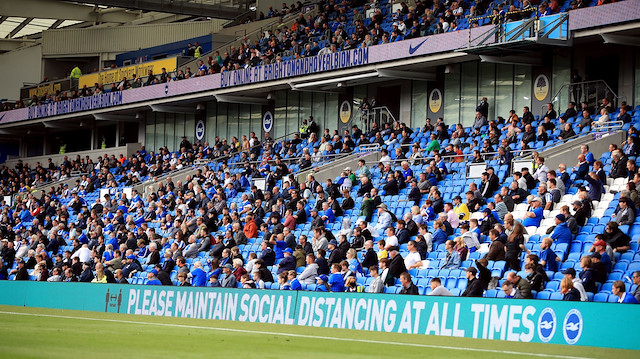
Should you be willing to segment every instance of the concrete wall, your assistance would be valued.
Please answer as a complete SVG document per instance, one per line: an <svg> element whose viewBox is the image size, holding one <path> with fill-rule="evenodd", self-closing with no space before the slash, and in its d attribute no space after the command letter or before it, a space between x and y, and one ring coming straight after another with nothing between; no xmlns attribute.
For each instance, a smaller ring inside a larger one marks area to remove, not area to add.
<svg viewBox="0 0 640 359"><path fill-rule="evenodd" d="M15 100L19 99L20 91L24 83L39 83L43 80L42 69L42 46L36 45L8 52L0 55L0 69L3 69L2 84L0 87L0 99L4 99Z"/></svg>

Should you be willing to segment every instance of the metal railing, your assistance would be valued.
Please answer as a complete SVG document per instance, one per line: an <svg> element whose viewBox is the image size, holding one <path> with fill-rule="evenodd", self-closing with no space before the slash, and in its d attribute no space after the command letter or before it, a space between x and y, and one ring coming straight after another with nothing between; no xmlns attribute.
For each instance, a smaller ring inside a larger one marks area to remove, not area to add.
<svg viewBox="0 0 640 359"><path fill-rule="evenodd" d="M568 102L575 102L577 111L581 102L585 102L590 106L597 107L598 101L603 98L609 99L616 108L620 102L628 100L625 95L619 96L613 91L606 81L602 80L596 80L592 81L586 81L575 83L566 83L561 86L551 98L551 102L556 109L564 108L568 106ZM544 106L542 114L546 113L546 109Z"/></svg>
<svg viewBox="0 0 640 359"><path fill-rule="evenodd" d="M387 106L380 106L369 109L362 109L360 118L363 128L365 128L367 132L371 130L373 122L377 124L379 129L383 124L389 122L396 122L396 118L392 113ZM388 120L391 119L391 121Z"/></svg>

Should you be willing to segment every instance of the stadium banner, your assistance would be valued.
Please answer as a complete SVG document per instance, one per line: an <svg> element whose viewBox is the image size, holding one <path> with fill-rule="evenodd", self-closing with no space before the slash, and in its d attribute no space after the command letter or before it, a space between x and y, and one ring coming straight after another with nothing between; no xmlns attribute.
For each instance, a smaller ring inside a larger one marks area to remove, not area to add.
<svg viewBox="0 0 640 359"><path fill-rule="evenodd" d="M71 87L71 79L64 79L40 84L33 86L29 86L21 88L20 93L20 98L26 99L27 98L31 98L35 96L39 97L43 97L47 94L54 95L58 91L68 91Z"/></svg>
<svg viewBox="0 0 640 359"><path fill-rule="evenodd" d="M165 59L138 64L95 73L84 75L79 78L79 89L83 88L84 86L91 87L96 83L101 84L112 83L121 81L125 76L130 82L134 74L138 77L146 77L149 70L152 70L153 74L157 75L161 73L161 69L165 68L168 73L175 72L178 64L178 57Z"/></svg>
<svg viewBox="0 0 640 359"><path fill-rule="evenodd" d="M451 51L467 47L469 32L465 30L423 37L365 48L342 51L336 53L292 60L266 65L178 81L94 96L8 111L0 114L0 124L69 114L74 112L91 111L108 107L160 99L237 86L247 85L343 69L349 69L372 64ZM176 59L166 59L83 76L80 79L80 89L85 84L92 86L97 82L119 81L125 76L129 79L134 72L143 77L151 65L155 75L163 66L169 72L176 68ZM477 37L487 29L485 27L471 29L472 35ZM489 38L488 42L495 41Z"/></svg>
<svg viewBox="0 0 640 359"><path fill-rule="evenodd" d="M191 287L174 287L131 285L2 281L0 285L0 304L8 305L187 318L210 319L362 330L527 342L604 347L639 350L640 344L636 337L636 329L640 319L640 306L607 303L483 298L442 297L355 293L333 293Z"/></svg>

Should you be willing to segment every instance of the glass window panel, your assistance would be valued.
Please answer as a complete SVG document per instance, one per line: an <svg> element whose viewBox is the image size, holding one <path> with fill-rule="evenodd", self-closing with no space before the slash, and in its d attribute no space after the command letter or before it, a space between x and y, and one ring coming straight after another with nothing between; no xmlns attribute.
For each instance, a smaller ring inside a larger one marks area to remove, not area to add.
<svg viewBox="0 0 640 359"><path fill-rule="evenodd" d="M227 127L228 129L227 122L228 116L227 116L229 104L225 103L218 103L217 127L217 132L214 133L213 140L217 136L219 136L220 140L227 138ZM211 145L215 144L212 141Z"/></svg>
<svg viewBox="0 0 640 359"><path fill-rule="evenodd" d="M513 65L497 64L496 85L496 116L507 117L509 112L513 107ZM520 116L522 115L521 110L517 112Z"/></svg>
<svg viewBox="0 0 640 359"><path fill-rule="evenodd" d="M180 151L179 145L182 140L181 136L187 136L187 138L190 142L194 142L193 134L185 134L185 125L184 114L175 114L175 120L174 143L174 151Z"/></svg>
<svg viewBox="0 0 640 359"><path fill-rule="evenodd" d="M250 132L254 132L255 134L259 136L261 132L262 120L262 106L260 105L251 105L251 123Z"/></svg>
<svg viewBox="0 0 640 359"><path fill-rule="evenodd" d="M338 121L339 123L338 110L338 94L327 94L327 100L326 113L324 127L321 127L321 131L324 131L325 128L329 128L332 133L334 129L339 129Z"/></svg>
<svg viewBox="0 0 640 359"><path fill-rule="evenodd" d="M312 114L316 123L322 128L324 120L326 107L325 95L324 93L313 93L313 103Z"/></svg>
<svg viewBox="0 0 640 359"><path fill-rule="evenodd" d="M207 105L206 131L205 140L212 145L214 143L214 139L217 133L217 111L218 107L216 102L210 101Z"/></svg>
<svg viewBox="0 0 640 359"><path fill-rule="evenodd" d="M165 116L165 121L164 144L170 152L175 151L177 146L174 143L174 139L175 123L174 114L166 113Z"/></svg>
<svg viewBox="0 0 640 359"><path fill-rule="evenodd" d="M155 149L155 117L151 111L146 117L145 136L145 147L147 151L151 151Z"/></svg>
<svg viewBox="0 0 640 359"><path fill-rule="evenodd" d="M461 90L462 94L461 99L461 110L460 121L465 127L472 125L475 117L475 110L477 106L478 99L477 88L477 70L478 62L469 62L462 64L462 71L461 75L463 80L461 82Z"/></svg>
<svg viewBox="0 0 640 359"><path fill-rule="evenodd" d="M496 119L498 115L499 116L505 117L505 114L500 114L496 113L495 102L495 64L489 63L482 63L482 61L479 65L478 81L479 91L478 98L487 97L489 107L488 120Z"/></svg>
<svg viewBox="0 0 640 359"><path fill-rule="evenodd" d="M514 103L513 108L518 115L522 116L522 108L526 106L531 107L531 97L532 93L531 90L532 86L531 73L531 67L523 65L516 65L514 69ZM507 114L501 115L506 118Z"/></svg>
<svg viewBox="0 0 640 359"><path fill-rule="evenodd" d="M569 84L571 76L570 61L570 57L559 54L555 54L553 58L552 85L552 90L549 96L558 114L563 113L568 106L569 99L568 95L569 95L568 91L562 91L556 98L552 98L564 84ZM543 113L543 109L535 109L534 114L538 113L542 114L546 111L546 107Z"/></svg>
<svg viewBox="0 0 640 359"><path fill-rule="evenodd" d="M275 108L273 132L271 135L271 138L276 138L284 134L286 124L287 112L287 95L286 91L277 91L276 94Z"/></svg>
<svg viewBox="0 0 640 359"><path fill-rule="evenodd" d="M627 101L628 105L634 105L636 106L640 104L640 49L636 48L636 53L635 60L636 58L635 69L635 90L634 88L635 99L633 103L632 104L628 102Z"/></svg>
<svg viewBox="0 0 640 359"><path fill-rule="evenodd" d="M164 134L165 132L165 118L164 120L165 114L163 113L155 113L156 122L155 133L155 147L152 149L157 153L159 148L163 147L165 144Z"/></svg>
<svg viewBox="0 0 640 359"><path fill-rule="evenodd" d="M185 128L184 132L187 137L192 143L197 142L195 136L195 114L186 114L185 117Z"/></svg>
<svg viewBox="0 0 640 359"><path fill-rule="evenodd" d="M411 122L410 127L417 127L423 125L427 116L427 103L428 95L427 82L423 81L413 81L412 84L413 87L412 92L412 103Z"/></svg>
<svg viewBox="0 0 640 359"><path fill-rule="evenodd" d="M233 136L238 136L239 130L239 104L229 104L228 117L228 131L226 139L230 145L231 139Z"/></svg>
<svg viewBox="0 0 640 359"><path fill-rule="evenodd" d="M453 69L449 74L445 74L444 117L445 122L450 124L459 122L460 108L460 65L449 65ZM435 118L433 122L435 124Z"/></svg>
<svg viewBox="0 0 640 359"><path fill-rule="evenodd" d="M309 116L312 115L314 102L313 101L313 93L309 92L304 92L300 94L300 107L298 120L298 124L297 128L292 131L295 132L299 131L302 121L308 119Z"/></svg>
<svg viewBox="0 0 640 359"><path fill-rule="evenodd" d="M242 142L241 140L243 135L248 135L251 127L251 105L247 104L240 104L239 107L239 129L240 127L238 139Z"/></svg>
<svg viewBox="0 0 640 359"><path fill-rule="evenodd" d="M298 119L300 107L299 105L300 97L301 92L295 91L290 91L287 97L287 120L286 125L283 130L278 136L283 136L293 132L297 131L298 127Z"/></svg>

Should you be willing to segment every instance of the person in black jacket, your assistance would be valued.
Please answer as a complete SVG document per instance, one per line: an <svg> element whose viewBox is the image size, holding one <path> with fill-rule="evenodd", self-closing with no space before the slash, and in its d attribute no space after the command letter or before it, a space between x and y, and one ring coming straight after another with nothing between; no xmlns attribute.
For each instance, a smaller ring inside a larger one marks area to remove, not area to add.
<svg viewBox="0 0 640 359"><path fill-rule="evenodd" d="M169 286L173 285L172 281L171 281L169 273L166 272L162 270L162 266L160 264L156 264L154 268L155 268L158 273L157 277L163 285Z"/></svg>
<svg viewBox="0 0 640 359"><path fill-rule="evenodd" d="M415 206L419 206L421 199L422 195L420 192L420 190L417 185L417 181L415 179L410 182L411 189L408 195L408 201L413 201Z"/></svg>
<svg viewBox="0 0 640 359"><path fill-rule="evenodd" d="M476 260L475 263L478 269L479 274L478 276L478 280L482 283L482 287L485 291L487 289L492 276L491 272L488 268L488 260L485 258L481 258L483 259Z"/></svg>
<svg viewBox="0 0 640 359"><path fill-rule="evenodd" d="M260 278L265 282L274 282L273 276L265 264L265 263L262 259L258 259L255 263L256 267L258 268L258 272L260 272Z"/></svg>
<svg viewBox="0 0 640 359"><path fill-rule="evenodd" d="M355 207L355 203L353 199L350 195L350 193L348 189L344 189L342 192L343 196L343 200L341 206L341 210L346 211L352 209Z"/></svg>
<svg viewBox="0 0 640 359"><path fill-rule="evenodd" d="M318 275L325 274L323 275L328 275L330 271L329 269L329 265L327 259L325 258L326 254L325 250L323 249L318 249L317 253L316 262L317 266L318 264Z"/></svg>
<svg viewBox="0 0 640 359"><path fill-rule="evenodd" d="M361 184L360 188L357 193L358 197L361 197L365 195L363 194L369 193L373 187L367 176L361 176L360 178Z"/></svg>
<svg viewBox="0 0 640 359"><path fill-rule="evenodd" d="M473 267L469 267L466 271L466 278L468 279L468 283L466 288L462 295L464 297L483 297L483 285L481 281L476 278L477 269Z"/></svg>
<svg viewBox="0 0 640 359"><path fill-rule="evenodd" d="M398 183L393 174L389 174L387 178L387 183L383 186L383 190L386 192L384 194L388 196L397 195L399 191L398 187Z"/></svg>
<svg viewBox="0 0 640 359"><path fill-rule="evenodd" d="M395 246L389 249L390 262L389 265L389 274L395 278L399 278L402 273L407 271L404 261L403 257L399 253L399 248Z"/></svg>
<svg viewBox="0 0 640 359"><path fill-rule="evenodd" d="M80 282L90 282L93 280L94 276L92 271L91 270L91 263L87 262L83 264L83 271L79 279Z"/></svg>
<svg viewBox="0 0 640 359"><path fill-rule="evenodd" d="M400 274L400 280L402 284L402 290L398 293L401 294L418 295L419 293L417 286L412 282L411 276L406 272L404 272Z"/></svg>
<svg viewBox="0 0 640 359"><path fill-rule="evenodd" d="M373 249L373 242L372 240L368 240L364 243L365 255L364 253L364 258L362 262L362 267L364 268L368 268L372 266L377 266L378 262L377 254L376 253ZM359 229L357 226L355 230Z"/></svg>

